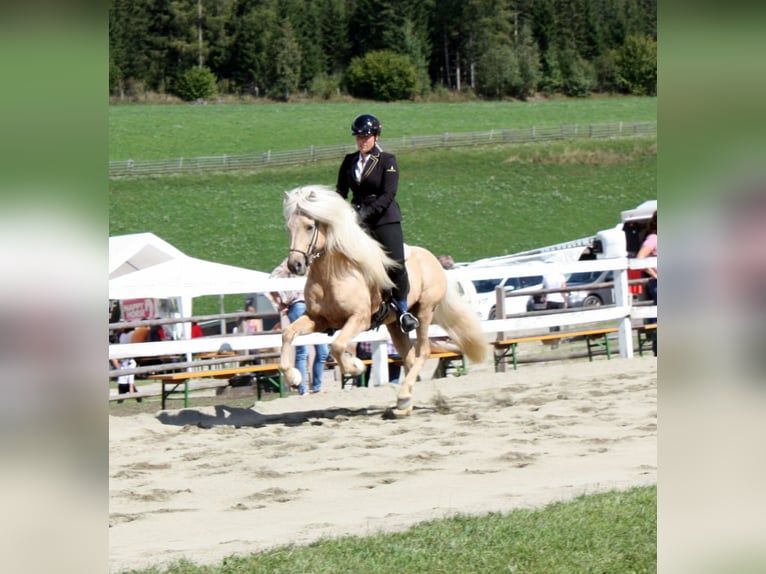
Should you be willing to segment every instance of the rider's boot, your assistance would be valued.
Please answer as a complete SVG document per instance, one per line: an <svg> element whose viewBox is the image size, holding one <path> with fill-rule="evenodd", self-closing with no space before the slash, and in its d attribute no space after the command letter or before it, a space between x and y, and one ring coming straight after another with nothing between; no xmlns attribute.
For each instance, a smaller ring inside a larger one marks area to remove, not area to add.
<svg viewBox="0 0 766 574"><path fill-rule="evenodd" d="M414 315L409 312L406 300L396 301L395 305L397 312L399 325L402 332L406 333L416 329L419 325L419 321Z"/></svg>

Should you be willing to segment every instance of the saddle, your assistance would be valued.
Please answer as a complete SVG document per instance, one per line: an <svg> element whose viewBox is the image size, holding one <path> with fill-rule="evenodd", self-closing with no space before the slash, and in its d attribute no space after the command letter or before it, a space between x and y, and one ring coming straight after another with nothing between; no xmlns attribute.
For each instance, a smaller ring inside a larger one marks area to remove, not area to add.
<svg viewBox="0 0 766 574"><path fill-rule="evenodd" d="M371 329L376 330L385 323L386 319L391 312L398 314L399 310L398 307L393 299L391 291L389 290L382 292L382 298L380 306L373 314L371 318ZM410 246L405 243L404 246L404 254L405 262L409 259L411 251Z"/></svg>
<svg viewBox="0 0 766 574"><path fill-rule="evenodd" d="M372 316L371 321L371 329L376 330L385 323L386 319L391 312L395 313L397 312L397 308L391 297L390 291L382 293L384 294L379 307Z"/></svg>

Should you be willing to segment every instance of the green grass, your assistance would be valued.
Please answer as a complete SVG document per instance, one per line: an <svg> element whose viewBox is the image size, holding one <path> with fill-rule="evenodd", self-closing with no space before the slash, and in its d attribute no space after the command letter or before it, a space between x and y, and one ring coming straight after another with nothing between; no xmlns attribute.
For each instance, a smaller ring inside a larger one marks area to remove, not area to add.
<svg viewBox="0 0 766 574"><path fill-rule="evenodd" d="M197 566L184 560L162 569L131 570L131 574L241 574L259 572L286 574L354 573L381 574L407 572L465 574L510 572L516 574L647 574L656 572L656 485L582 496L565 503L555 503L540 509L520 509L507 514L494 513L480 517L457 516L453 518L420 524L404 532L363 537L347 537L321 541L305 547L288 546L249 556L225 558L219 565Z"/></svg>
<svg viewBox="0 0 766 574"><path fill-rule="evenodd" d="M257 151L299 149L317 146L351 143L350 126L352 119L360 113L371 112L378 115L383 126L382 141L408 136L559 125L657 120L657 98L621 97L593 97L584 99L559 99L541 102L395 103L381 103L235 104L110 105L109 110L109 160L170 158L252 153Z"/></svg>

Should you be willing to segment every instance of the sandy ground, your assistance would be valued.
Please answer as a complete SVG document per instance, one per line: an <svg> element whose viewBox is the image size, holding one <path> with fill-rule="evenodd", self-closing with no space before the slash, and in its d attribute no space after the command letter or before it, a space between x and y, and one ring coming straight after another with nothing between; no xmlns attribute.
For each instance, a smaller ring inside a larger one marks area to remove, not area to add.
<svg viewBox="0 0 766 574"><path fill-rule="evenodd" d="M566 361L523 366L517 371L495 373L490 365L471 366L467 376L423 381L415 387L415 412L404 420L385 420L381 413L394 404L397 386L342 389L336 381L325 382L327 393L257 403L251 408L206 407L164 411L154 415L110 417L110 572L161 564L184 557L198 563L217 563L227 555L250 553L289 543L305 544L323 537L403 529L415 523L456 514L475 514L542 505L586 493L657 483L657 365L655 357Z"/></svg>

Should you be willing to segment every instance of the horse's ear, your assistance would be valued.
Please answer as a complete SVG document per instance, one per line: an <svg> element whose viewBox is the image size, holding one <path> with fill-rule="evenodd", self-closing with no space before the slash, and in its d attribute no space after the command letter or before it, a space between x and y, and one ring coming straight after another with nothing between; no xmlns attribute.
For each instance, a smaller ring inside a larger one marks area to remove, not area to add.
<svg viewBox="0 0 766 574"><path fill-rule="evenodd" d="M317 196L317 195L314 189L311 189L307 197L308 197L309 200L315 200Z"/></svg>
<svg viewBox="0 0 766 574"><path fill-rule="evenodd" d="M286 201L288 200L290 196L288 191L285 191L284 194L284 201Z"/></svg>

